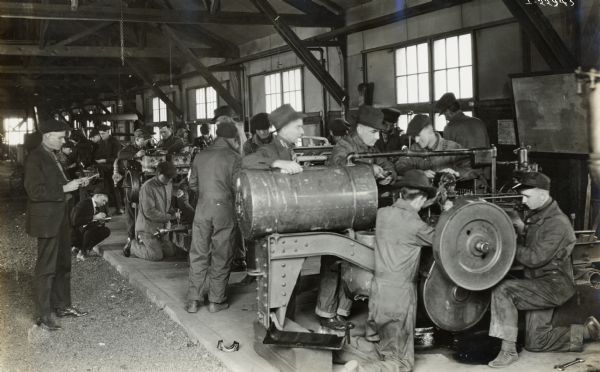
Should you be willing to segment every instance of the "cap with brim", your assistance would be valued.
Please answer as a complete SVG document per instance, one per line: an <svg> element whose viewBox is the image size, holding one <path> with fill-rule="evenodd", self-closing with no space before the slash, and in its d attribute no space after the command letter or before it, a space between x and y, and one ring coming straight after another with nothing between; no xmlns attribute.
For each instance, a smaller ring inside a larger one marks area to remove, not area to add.
<svg viewBox="0 0 600 372"><path fill-rule="evenodd" d="M153 137L146 131L142 129L138 129L134 131L134 138L135 138L149 139Z"/></svg>
<svg viewBox="0 0 600 372"><path fill-rule="evenodd" d="M284 104L272 112L269 116L269 120L274 127L279 130L291 122L306 117L304 114L296 111L293 108L290 104Z"/></svg>
<svg viewBox="0 0 600 372"><path fill-rule="evenodd" d="M349 129L349 124L344 120L340 118L336 119L334 119L329 125L329 129L333 134L335 136L342 136L347 134Z"/></svg>
<svg viewBox="0 0 600 372"><path fill-rule="evenodd" d="M415 169L405 171L403 178L397 183L397 186L402 187L406 187L412 189L417 189L426 192L428 198L431 198L435 196L437 192L436 188L433 187L429 179L426 175L424 171Z"/></svg>
<svg viewBox="0 0 600 372"><path fill-rule="evenodd" d="M379 130L386 130L387 126L383 122L384 115L380 110L368 105L360 105L356 118L356 123L370 127Z"/></svg>
<svg viewBox="0 0 600 372"><path fill-rule="evenodd" d="M214 115L212 120L213 124L220 116L228 116L232 118L236 117L236 112L230 107L225 105L219 107L214 110Z"/></svg>
<svg viewBox="0 0 600 372"><path fill-rule="evenodd" d="M269 120L269 115L266 113L259 113L255 115L250 119L250 126L251 130L267 130L269 129L271 124Z"/></svg>
<svg viewBox="0 0 600 372"><path fill-rule="evenodd" d="M97 127L98 131L106 132L111 130L111 127L107 125L103 124Z"/></svg>
<svg viewBox="0 0 600 372"><path fill-rule="evenodd" d="M439 100L436 102L435 107L438 113L442 113L449 108L454 104L458 101L457 100L454 94L450 92L448 92L441 96Z"/></svg>
<svg viewBox="0 0 600 372"><path fill-rule="evenodd" d="M549 191L550 189L551 181L549 177L542 173L538 172L526 172L521 175L517 184L511 188L518 191L526 189L537 188Z"/></svg>
<svg viewBox="0 0 600 372"><path fill-rule="evenodd" d="M38 126L39 131L43 134L51 132L56 132L67 131L70 129L69 125L64 122L52 119L51 119L40 122Z"/></svg>
<svg viewBox="0 0 600 372"><path fill-rule="evenodd" d="M74 144L72 142L68 141L66 141L62 146L62 148L68 148L72 149L74 148Z"/></svg>
<svg viewBox="0 0 600 372"><path fill-rule="evenodd" d="M89 138L91 138L95 136L98 136L99 134L99 130L95 128L94 128L90 130L89 134Z"/></svg>
<svg viewBox="0 0 600 372"><path fill-rule="evenodd" d="M399 110L392 108L385 108L381 110L384 116L384 121L390 123L396 123L401 113Z"/></svg>
<svg viewBox="0 0 600 372"><path fill-rule="evenodd" d="M415 137L419 135L422 129L432 124L430 119L427 115L421 114L416 114L411 120L408 125L406 133L409 136Z"/></svg>

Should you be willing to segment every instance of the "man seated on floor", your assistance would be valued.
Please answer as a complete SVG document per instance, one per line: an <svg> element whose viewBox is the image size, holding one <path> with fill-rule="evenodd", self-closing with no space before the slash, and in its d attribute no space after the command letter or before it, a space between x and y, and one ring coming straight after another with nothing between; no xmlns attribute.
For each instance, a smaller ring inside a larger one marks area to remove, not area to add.
<svg viewBox="0 0 600 372"><path fill-rule="evenodd" d="M72 211L71 218L73 229L73 247L78 250L77 260L84 261L92 249L95 254L100 255L97 245L104 240L110 235L110 229L104 225L107 217L105 209L108 203L108 196L104 190L99 186L94 191L92 197L81 200Z"/></svg>
<svg viewBox="0 0 600 372"><path fill-rule="evenodd" d="M600 324L595 317L590 316L583 325L555 326L552 321L555 308L567 302L575 293L571 254L576 241L575 233L569 219L561 210L549 194L550 180L546 175L536 172L524 173L517 187L523 197L523 203L530 211L525 222L519 220L515 228L524 234L524 239L519 239L515 260L524 266L524 279L506 279L493 289L491 301L491 317L489 335L502 339L501 350L496 358L488 364L491 368L504 368L518 360L516 346L518 327L518 310L525 311L525 349L535 352L552 351L583 351L583 342L600 340Z"/></svg>
<svg viewBox="0 0 600 372"><path fill-rule="evenodd" d="M127 257L130 255L147 260L154 261L159 261L166 257L174 256L176 252L176 246L168 239L168 235L154 236L158 229L170 227L171 221L178 218L178 214L173 211L171 207L171 203L173 190L172 180L178 172L172 162L165 161L158 164L157 169L157 175L144 183L140 189L139 196L139 207L135 227L135 232L136 238L132 243L130 249L124 249L123 254Z"/></svg>

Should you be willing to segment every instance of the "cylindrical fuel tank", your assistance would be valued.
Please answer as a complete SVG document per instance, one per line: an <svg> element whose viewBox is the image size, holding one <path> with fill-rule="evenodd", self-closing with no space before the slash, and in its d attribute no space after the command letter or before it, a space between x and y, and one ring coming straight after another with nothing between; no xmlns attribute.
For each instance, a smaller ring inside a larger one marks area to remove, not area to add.
<svg viewBox="0 0 600 372"><path fill-rule="evenodd" d="M277 171L253 170L243 170L237 182L236 211L241 229L245 238L249 239L268 234L316 231L339 231L345 229L365 230L374 226L377 210L378 197L376 184L371 165L356 165L347 167L309 167L299 174L291 175L281 173Z"/></svg>

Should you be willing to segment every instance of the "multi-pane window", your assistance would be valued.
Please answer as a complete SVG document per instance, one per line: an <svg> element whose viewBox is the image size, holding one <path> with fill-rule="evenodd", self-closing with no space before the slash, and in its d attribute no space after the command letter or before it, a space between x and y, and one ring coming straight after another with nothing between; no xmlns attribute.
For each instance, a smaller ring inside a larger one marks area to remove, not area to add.
<svg viewBox="0 0 600 372"><path fill-rule="evenodd" d="M467 99L473 97L472 46L471 34L465 34L463 35L450 37L434 41L433 45L434 79L434 95L437 100L446 92L453 92L458 99Z"/></svg>
<svg viewBox="0 0 600 372"><path fill-rule="evenodd" d="M167 109L166 105L160 98L156 97L152 99L153 122L158 122L167 121Z"/></svg>
<svg viewBox="0 0 600 372"><path fill-rule="evenodd" d="M24 135L33 131L34 125L32 117L26 120L20 118L16 118L5 118L3 122L4 127L4 131L6 135L7 145L18 145L24 143Z"/></svg>
<svg viewBox="0 0 600 372"><path fill-rule="evenodd" d="M398 104L429 102L430 98L429 89L429 69L428 46L426 42L421 44L400 48L396 50L395 58L396 64L395 70L396 72L396 96Z"/></svg>
<svg viewBox="0 0 600 372"><path fill-rule="evenodd" d="M265 76L265 90L266 112L270 113L283 104L289 104L297 111L303 111L302 77L301 68L270 74Z"/></svg>
<svg viewBox="0 0 600 372"><path fill-rule="evenodd" d="M214 110L217 108L217 95L215 90L211 87L204 88L195 89L196 118L197 119L205 119L212 118Z"/></svg>

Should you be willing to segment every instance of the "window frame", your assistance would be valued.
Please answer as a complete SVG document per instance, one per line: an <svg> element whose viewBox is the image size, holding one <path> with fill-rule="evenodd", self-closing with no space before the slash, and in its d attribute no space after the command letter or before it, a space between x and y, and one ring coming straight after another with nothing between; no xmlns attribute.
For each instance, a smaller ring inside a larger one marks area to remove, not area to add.
<svg viewBox="0 0 600 372"><path fill-rule="evenodd" d="M270 70L259 73L253 74L247 76L247 83L249 94L249 106L251 110L253 106L252 97L252 78L259 76L265 77L276 73L282 73L288 71L299 69L300 71L300 83L302 103L302 107L300 112L305 112L306 103L305 94L305 76L304 65L296 65L288 67ZM265 103L264 110L259 112L266 112L266 90L264 87L264 79L262 83L264 91L263 95L265 98ZM283 105L283 79L281 79L281 101ZM251 114L253 115L257 113L252 111Z"/></svg>
<svg viewBox="0 0 600 372"><path fill-rule="evenodd" d="M164 121L168 121L169 116L169 112L168 108L166 104L161 98L157 96L152 96L154 97L151 97L150 101L152 116L153 123L159 123ZM154 100L157 99L159 103L158 107L159 115L159 120L157 121L155 120L154 111L155 113L154 104ZM164 103L165 117L163 121L160 113L162 110L160 106L161 101L163 105Z"/></svg>
<svg viewBox="0 0 600 372"><path fill-rule="evenodd" d="M204 86L194 87L189 90L193 97L194 119L192 120L199 121L204 121L212 119L213 113L208 111L208 105L206 99L206 94L209 88L214 91L215 99L214 104L216 109L219 105L219 96L217 92L213 87L209 85ZM198 115L198 109L197 92L200 90L204 90L205 98L205 104L204 102L206 118L200 118Z"/></svg>

